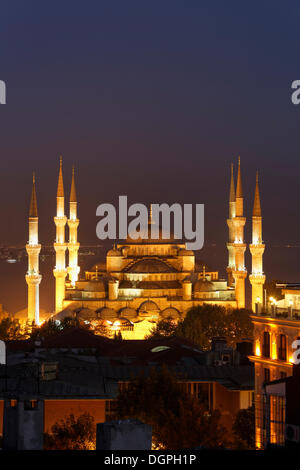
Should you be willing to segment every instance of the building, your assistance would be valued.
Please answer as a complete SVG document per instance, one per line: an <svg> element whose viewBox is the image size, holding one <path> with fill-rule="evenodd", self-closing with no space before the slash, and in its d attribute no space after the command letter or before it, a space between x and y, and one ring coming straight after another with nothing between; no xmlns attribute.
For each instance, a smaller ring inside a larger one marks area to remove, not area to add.
<svg viewBox="0 0 300 470"><path fill-rule="evenodd" d="M98 336L82 329L71 329L39 340L13 341L7 343L7 366L0 366L0 435L2 430L2 417L4 401L15 408L20 400L32 408L42 400L44 404L44 432L50 431L52 425L72 413L77 416L86 412L90 413L98 424L114 418L115 401L119 390L126 386L131 378L142 373L147 376L153 367L161 367L163 364L177 376L179 381L187 392L201 400L209 411L217 409L221 411L221 422L231 433L231 427L238 411L251 406L253 399L254 378L252 365L245 361L244 355L227 347L221 340L215 341L213 351L204 353L195 345L183 339L175 338L166 338L158 340L144 340L118 341Z"/></svg>
<svg viewBox="0 0 300 470"><path fill-rule="evenodd" d="M207 270L195 260L195 253L187 249L185 243L175 238L172 234L166 239L160 228L158 240L150 238L152 224L151 209L147 227L143 228L141 237L137 240L130 236L114 245L107 253L105 262L96 262L89 271L81 274L78 259L79 244L77 234L79 223L77 212L77 200L74 171L73 167L69 204L69 219L65 212L65 196L63 178L62 158L60 160L57 191L57 209L54 221L56 228L56 238L54 245L56 260L53 272L55 279L55 319L59 320L64 316L78 316L86 321L102 321L115 330L121 329L124 338L143 338L158 320L171 317L175 322L182 318L191 307L204 305L203 303L216 304L229 308L245 308L245 280L247 276L244 257L246 246L244 239L244 228L246 221L243 207L244 201L242 185L240 158L238 162L237 181L235 185L232 165L229 200L229 215L227 222L229 232L228 253L228 281L221 277L217 271ZM258 178L256 184L253 218L253 239L250 248L252 256L252 272L250 279L252 286L252 305L263 303L262 288L265 278L262 269L262 258L264 247L261 236L261 215L258 184ZM36 300L38 297L38 285L37 280L41 279L35 266L35 275L26 281L36 285ZM38 322L37 303L35 314L31 305L28 310L28 319ZM38 262L38 249L39 245L30 248L30 253L35 252L30 258ZM29 291L30 306L32 301L32 286ZM66 242L66 226L69 230L69 240ZM35 226L37 231L37 216L35 216Z"/></svg>
<svg viewBox="0 0 300 470"><path fill-rule="evenodd" d="M264 447L279 447L294 450L299 450L300 446L300 420L299 405L300 379L299 366L293 366L293 375L266 383L264 388L263 413L265 428L265 440Z"/></svg>
<svg viewBox="0 0 300 470"><path fill-rule="evenodd" d="M269 382L291 376L293 371L293 356L294 350L292 346L293 342L300 337L300 311L293 309L293 305L297 305L296 300L291 300L293 289L286 284L285 295L288 299L284 298L280 305L288 304L288 307L278 307L274 302L268 303L266 311L259 313L258 312L251 317L254 325L254 355L249 358L254 363L255 369L255 396L256 418L256 445L258 449L264 448L268 440L264 418L264 385ZM297 289L295 289L295 297L297 297Z"/></svg>

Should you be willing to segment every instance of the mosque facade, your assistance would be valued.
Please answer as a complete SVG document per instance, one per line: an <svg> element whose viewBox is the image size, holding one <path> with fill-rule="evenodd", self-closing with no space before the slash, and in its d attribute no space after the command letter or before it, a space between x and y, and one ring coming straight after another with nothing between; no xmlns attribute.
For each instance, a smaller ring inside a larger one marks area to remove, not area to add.
<svg viewBox="0 0 300 470"><path fill-rule="evenodd" d="M247 220L244 216L241 171L239 159L236 186L232 166L229 200L229 216L227 220L229 239L227 244L228 254L227 279L220 278L217 271L208 270L196 261L193 250L188 250L185 243L176 239L171 234L166 240L160 228L158 240L149 238L152 224L151 209L148 225L139 239L127 238L117 243L107 252L105 262L96 262L89 271L81 272L78 260L79 245L77 234L79 224L74 169L72 175L68 216L65 211L65 199L62 162L61 158L60 162L57 193L57 210L54 220L56 228L56 239L54 245L56 260L53 272L55 280L55 311L54 318L59 320L65 316L76 316L87 322L102 321L114 330L121 330L123 338L143 338L159 320L170 318L177 322L193 307L205 304L215 304L230 308L245 308L245 280L247 276L244 259L244 254L247 246L244 240L244 227ZM26 278L28 285L28 320L38 323L39 309L39 284L41 280L38 267L38 259L41 246L38 241L38 220L36 190L33 182L29 219L29 242L27 246L29 266ZM261 217L258 180L256 184L253 218L253 241L250 247L252 258L252 272L249 277L252 285L252 309L257 304L262 303L262 288L265 278L262 269L262 259L264 248L261 236ZM67 241L66 234L67 227L69 235Z"/></svg>

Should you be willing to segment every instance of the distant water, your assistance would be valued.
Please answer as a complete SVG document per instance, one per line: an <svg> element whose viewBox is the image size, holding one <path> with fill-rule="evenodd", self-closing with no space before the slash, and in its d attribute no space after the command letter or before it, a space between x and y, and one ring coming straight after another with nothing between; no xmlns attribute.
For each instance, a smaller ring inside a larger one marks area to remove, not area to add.
<svg viewBox="0 0 300 470"><path fill-rule="evenodd" d="M11 264L4 261L0 261L0 301L6 310L14 313L26 307L27 303L27 287L25 279L25 275L27 268L27 259L23 261ZM300 282L300 246L298 247L274 247L266 249L264 257L264 269L268 279L273 279L290 282ZM53 274L54 259L48 258L44 261L41 261L40 266L41 273L43 277L40 289L40 306L48 311L53 311L54 306L55 280ZM208 269L218 270L221 277L226 277L227 251L225 246L207 246L197 254L197 258L205 263ZM99 260L99 257L88 256L80 257L81 271L83 272ZM246 260L246 264L249 271L251 268L251 258L247 249ZM248 306L250 299L250 290L248 285L246 292ZM105 259L106 250L103 249L102 259Z"/></svg>

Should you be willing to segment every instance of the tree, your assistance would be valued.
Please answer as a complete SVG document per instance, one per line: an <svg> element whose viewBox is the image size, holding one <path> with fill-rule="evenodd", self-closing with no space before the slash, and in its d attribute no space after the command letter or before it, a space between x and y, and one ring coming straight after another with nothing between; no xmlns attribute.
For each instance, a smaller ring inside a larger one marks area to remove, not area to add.
<svg viewBox="0 0 300 470"><path fill-rule="evenodd" d="M76 419L72 413L64 419L57 422L51 427L51 432L44 435L44 446L45 450L94 450L96 445L96 429L93 417L88 413L84 413L77 418Z"/></svg>
<svg viewBox="0 0 300 470"><path fill-rule="evenodd" d="M59 322L51 318L40 326L34 326L30 336L33 340L37 337L46 337L66 330L70 328L81 328L89 331L89 325L88 325L76 318L72 317L66 317Z"/></svg>
<svg viewBox="0 0 300 470"><path fill-rule="evenodd" d="M158 322L150 331L148 335L144 338L147 339L160 339L162 338L174 336L176 331L177 323L171 318L166 318L168 319L163 319Z"/></svg>
<svg viewBox="0 0 300 470"><path fill-rule="evenodd" d="M253 326L250 317L251 312L245 309L240 309L228 310L224 307L217 305L211 305L205 304L202 306L192 307L187 313L186 317L178 325L175 331L175 335L183 337L199 345L202 349L206 350L210 349L213 337L224 337L227 341L228 345L233 346L238 342L245 338L252 338L253 334Z"/></svg>
<svg viewBox="0 0 300 470"><path fill-rule="evenodd" d="M176 378L165 366L160 369L152 369L148 377L141 375L131 379L127 387L120 392L117 401L117 415L118 419L136 418L152 426L153 443L156 448L175 450L202 446L206 448L221 448L225 443L225 432L219 423L220 415L218 411L209 413L203 404L183 390Z"/></svg>
<svg viewBox="0 0 300 470"><path fill-rule="evenodd" d="M232 428L234 437L234 446L238 449L255 449L255 409L253 404L250 408L246 409L239 410L236 416L235 421Z"/></svg>
<svg viewBox="0 0 300 470"><path fill-rule="evenodd" d="M18 340L23 338L23 332L22 327L19 321L20 320L15 319L11 317L7 316L0 321L0 339L5 341L10 340Z"/></svg>

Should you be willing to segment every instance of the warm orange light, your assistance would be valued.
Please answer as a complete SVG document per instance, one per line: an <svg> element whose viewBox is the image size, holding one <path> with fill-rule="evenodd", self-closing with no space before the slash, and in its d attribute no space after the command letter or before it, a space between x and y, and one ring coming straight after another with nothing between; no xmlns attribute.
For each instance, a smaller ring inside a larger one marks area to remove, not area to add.
<svg viewBox="0 0 300 470"><path fill-rule="evenodd" d="M257 343L256 346L255 352L256 356L259 356L257 357L261 356L261 352L259 343Z"/></svg>
<svg viewBox="0 0 300 470"><path fill-rule="evenodd" d="M289 363L293 364L294 363L294 359L293 356L290 356L289 359Z"/></svg>
<svg viewBox="0 0 300 470"><path fill-rule="evenodd" d="M277 358L277 352L276 343L274 340L272 343L272 360L276 360Z"/></svg>

